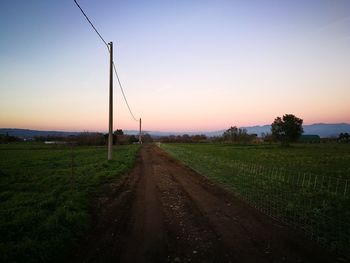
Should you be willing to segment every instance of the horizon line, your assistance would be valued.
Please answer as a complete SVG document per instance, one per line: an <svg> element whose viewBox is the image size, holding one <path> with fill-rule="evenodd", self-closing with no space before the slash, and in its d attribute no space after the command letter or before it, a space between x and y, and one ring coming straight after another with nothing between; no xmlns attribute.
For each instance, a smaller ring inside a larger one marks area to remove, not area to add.
<svg viewBox="0 0 350 263"><path fill-rule="evenodd" d="M18 128L0 127L0 129L11 129L24 130L48 132L65 132L70 133L68 132L80 133L85 132L96 133L94 132L103 133L108 133L108 131L90 130L65 130L51 129L53 130L48 129L44 129L22 128ZM220 128L222 129L208 130L156 130L158 129L150 130L143 130L143 132L151 132L170 133L172 132L177 133L194 133L199 132L197 133L204 132L216 132L225 130L228 128ZM336 123L316 122L318 123L304 124L302 126L320 125L324 124L329 125L350 125L350 123L342 122ZM269 126L272 124L263 124L265 125L261 125L239 126L235 126L238 128L245 128L258 127ZM134 129L122 129L124 131L134 131L138 132L138 130ZM115 128L114 131L118 129L120 129L121 128Z"/></svg>

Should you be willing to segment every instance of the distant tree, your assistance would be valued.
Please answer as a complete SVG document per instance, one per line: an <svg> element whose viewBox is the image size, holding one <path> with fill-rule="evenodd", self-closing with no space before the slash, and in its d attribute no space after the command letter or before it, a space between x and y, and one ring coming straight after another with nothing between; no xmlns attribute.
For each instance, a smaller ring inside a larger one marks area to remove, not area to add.
<svg viewBox="0 0 350 263"><path fill-rule="evenodd" d="M129 141L130 136L128 135L116 135L115 137L114 135L115 143L115 144L120 145L126 145L130 143L130 139Z"/></svg>
<svg viewBox="0 0 350 263"><path fill-rule="evenodd" d="M282 145L287 146L292 142L296 141L302 135L303 131L302 125L303 121L303 120L291 114L287 114L282 117L277 117L274 121L271 126L271 132L273 136L276 140L281 142Z"/></svg>
<svg viewBox="0 0 350 263"><path fill-rule="evenodd" d="M338 141L341 142L350 142L350 137L349 133L340 133L338 137Z"/></svg>
<svg viewBox="0 0 350 263"><path fill-rule="evenodd" d="M178 141L182 142L186 142L184 143L189 142L191 141L191 140L190 136L187 134L183 134L180 140Z"/></svg>
<svg viewBox="0 0 350 263"><path fill-rule="evenodd" d="M237 140L236 139L238 134L238 128L235 126L231 126L230 128L226 130L223 134L223 136L225 140L233 142Z"/></svg>
<svg viewBox="0 0 350 263"><path fill-rule="evenodd" d="M124 133L122 129L116 129L113 133L112 137L113 139L113 145L118 144L127 144L128 138L124 137Z"/></svg>
<svg viewBox="0 0 350 263"><path fill-rule="evenodd" d="M255 137L256 139L256 134L248 134L246 129L243 129L239 128L238 131L237 141L245 143L251 142Z"/></svg>
<svg viewBox="0 0 350 263"><path fill-rule="evenodd" d="M153 140L150 134L146 133L147 134L142 135L142 140L144 143L148 143L153 142Z"/></svg>
<svg viewBox="0 0 350 263"><path fill-rule="evenodd" d="M267 132L265 133L261 133L261 137L263 141L271 144L274 140L275 139L271 133Z"/></svg>
<svg viewBox="0 0 350 263"><path fill-rule="evenodd" d="M139 141L138 138L137 139L135 135L130 135L129 138L129 144L131 144L135 143Z"/></svg>
<svg viewBox="0 0 350 263"><path fill-rule="evenodd" d="M7 135L0 135L0 143L7 143L12 142L23 141L20 138L13 136L8 135L8 133L5 134Z"/></svg>
<svg viewBox="0 0 350 263"><path fill-rule="evenodd" d="M73 140L79 145L104 145L105 143L105 139L104 135L100 133L90 132L83 132L81 133L73 138L73 137L69 140Z"/></svg>
<svg viewBox="0 0 350 263"><path fill-rule="evenodd" d="M246 129L238 128L235 126L231 126L230 128L226 130L223 134L224 141L228 141L233 143L236 142L241 142L245 143L250 142L257 136L255 135L250 135L248 134Z"/></svg>
<svg viewBox="0 0 350 263"><path fill-rule="evenodd" d="M114 131L114 135L124 135L124 133L122 129L117 129Z"/></svg>
<svg viewBox="0 0 350 263"><path fill-rule="evenodd" d="M195 143L203 142L207 141L207 136L203 134L198 134L191 137L192 141L193 142L197 142Z"/></svg>

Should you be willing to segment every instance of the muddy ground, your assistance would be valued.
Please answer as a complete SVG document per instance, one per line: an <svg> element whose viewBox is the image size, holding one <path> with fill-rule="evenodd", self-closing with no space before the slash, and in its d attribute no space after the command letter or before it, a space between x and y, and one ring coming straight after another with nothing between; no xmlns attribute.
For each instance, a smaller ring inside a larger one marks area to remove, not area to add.
<svg viewBox="0 0 350 263"><path fill-rule="evenodd" d="M117 183L106 186L103 193L96 202L95 227L86 237L68 261L75 262L335 262L331 255L290 228L262 214L216 184L212 182L175 160L155 145L146 145L141 149L135 168L122 180Z"/></svg>

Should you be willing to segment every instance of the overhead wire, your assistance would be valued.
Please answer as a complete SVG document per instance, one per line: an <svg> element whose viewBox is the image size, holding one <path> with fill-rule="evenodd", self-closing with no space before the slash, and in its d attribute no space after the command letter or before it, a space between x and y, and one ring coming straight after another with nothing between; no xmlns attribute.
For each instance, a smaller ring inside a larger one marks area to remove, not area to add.
<svg viewBox="0 0 350 263"><path fill-rule="evenodd" d="M124 92L123 87L122 85L116 69L115 63L113 61L113 66L115 74L117 78L119 85L120 88L125 102L129 111L129 112L134 120L137 121L138 121L135 117L130 107L127 99Z"/></svg>
<svg viewBox="0 0 350 263"><path fill-rule="evenodd" d="M113 66L115 74L117 78L119 86L123 96L125 102L129 111L129 112L134 120L137 121L138 121L131 110L130 106L127 99L122 85L118 74L117 71L114 61L112 61ZM96 33L106 46L110 54L110 51L109 46L107 43L99 32L93 24L82 8L80 6L76 0L73 0L84 16Z"/></svg>
<svg viewBox="0 0 350 263"><path fill-rule="evenodd" d="M89 23L100 38L106 46L109 51L109 47L107 43L102 36L98 31L89 18L80 6L76 0L73 0L84 16Z"/></svg>

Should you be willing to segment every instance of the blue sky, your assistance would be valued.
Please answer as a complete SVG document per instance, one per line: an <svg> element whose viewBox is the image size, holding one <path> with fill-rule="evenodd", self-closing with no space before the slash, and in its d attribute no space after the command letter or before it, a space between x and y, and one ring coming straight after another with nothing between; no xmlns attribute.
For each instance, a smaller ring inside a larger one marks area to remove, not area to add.
<svg viewBox="0 0 350 263"><path fill-rule="evenodd" d="M79 2L106 40L114 42L115 61L132 109L137 117L142 117L147 130L214 130L236 125L241 126L271 123L276 116L292 113L304 119L305 123L322 122L350 122L350 107L348 101L350 94L350 1L343 0L323 1L124 1L100 1L80 0ZM86 21L72 0L56 1L12 1L1 1L0 18L0 127L7 127L67 130L107 130L108 103L108 54L106 48ZM137 125L129 115L117 86L115 86L115 128L136 129Z"/></svg>

